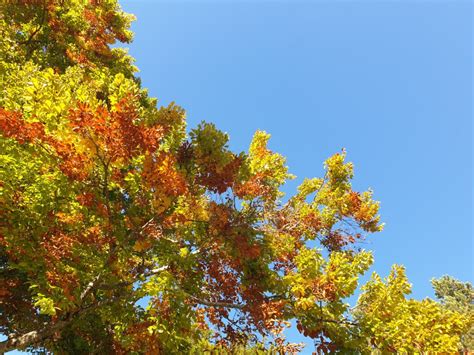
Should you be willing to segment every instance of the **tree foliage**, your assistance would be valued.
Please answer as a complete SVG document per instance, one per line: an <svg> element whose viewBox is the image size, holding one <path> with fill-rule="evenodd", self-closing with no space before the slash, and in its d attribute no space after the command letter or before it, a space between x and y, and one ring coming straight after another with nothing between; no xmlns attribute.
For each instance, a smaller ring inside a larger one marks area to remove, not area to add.
<svg viewBox="0 0 474 355"><path fill-rule="evenodd" d="M131 57L122 49L110 46L116 41L130 42L129 24L133 17L121 11L116 0L20 0L1 4L0 21L0 134L0 330L8 339L0 343L0 352L12 349L41 349L61 353L202 353L208 351L247 353L297 352L302 345L287 343L282 332L295 319L299 331L315 341L318 352L357 351L455 352L472 319L472 298L460 309L440 290L441 303L405 299L410 290L403 268L396 265L385 282L377 274L364 286L358 304L352 310L345 300L357 291L359 277L369 269L373 261L372 252L358 248L358 242L383 229L371 190L359 192L352 188L353 167L342 151L326 160L324 177L304 180L294 195L283 198L282 187L291 176L284 157L268 148L269 134L256 131L247 152L235 153L228 148L228 136L206 121L187 132L184 110L173 103L160 108L141 86Z"/></svg>
<svg viewBox="0 0 474 355"><path fill-rule="evenodd" d="M471 283L459 281L449 276L444 276L438 279L433 279L432 283L436 296L444 307L449 310L457 312L464 315L470 322L470 326L466 332L462 335L459 350L464 352L468 352L474 350L474 289Z"/></svg>

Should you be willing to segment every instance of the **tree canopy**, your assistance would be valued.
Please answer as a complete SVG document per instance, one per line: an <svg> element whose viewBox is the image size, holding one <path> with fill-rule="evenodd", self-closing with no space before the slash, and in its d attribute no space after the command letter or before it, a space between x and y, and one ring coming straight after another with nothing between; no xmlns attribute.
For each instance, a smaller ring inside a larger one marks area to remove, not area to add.
<svg viewBox="0 0 474 355"><path fill-rule="evenodd" d="M360 242L383 228L372 192L352 189L353 167L343 150L326 160L324 177L305 179L292 196L283 196L282 187L291 178L283 156L268 149L269 134L257 130L247 152L234 153L228 147L229 136L206 121L187 131L184 109L173 103L162 108L141 86L132 59L125 50L112 45L117 41L128 43L132 37L129 26L134 17L122 11L116 0L17 0L0 4L0 280L0 332L8 338L0 343L0 352L17 349L63 353L166 353L297 353L303 346L284 339L284 330L294 321L299 332L313 339L317 352L369 352L376 351L419 352L472 350L472 286L445 277L433 283L440 302L428 299L420 301L406 298L411 288L402 266L395 265L386 280L374 273L370 281L362 287L358 303L351 308L346 299L357 291L359 278L372 266L372 252L360 248Z"/></svg>

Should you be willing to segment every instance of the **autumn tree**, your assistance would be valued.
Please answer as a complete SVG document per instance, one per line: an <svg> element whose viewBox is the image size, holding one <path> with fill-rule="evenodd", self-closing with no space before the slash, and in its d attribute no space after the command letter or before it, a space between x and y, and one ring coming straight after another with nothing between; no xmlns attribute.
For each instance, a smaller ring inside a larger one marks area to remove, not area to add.
<svg viewBox="0 0 474 355"><path fill-rule="evenodd" d="M474 322L471 321L474 319L474 289L471 283L467 282L462 282L449 276L444 276L442 277L431 281L437 298L438 298L443 306L448 309L462 314L471 320L470 327L466 331L461 337L461 341L459 349L460 351L465 352L473 351L474 347Z"/></svg>
<svg viewBox="0 0 474 355"><path fill-rule="evenodd" d="M184 110L173 103L163 108L141 88L132 59L124 50L111 44L131 41L129 26L133 17L121 11L116 0L16 0L0 4L0 274L0 332L7 338L0 343L0 352L16 349L37 349L60 353L202 353L206 351L233 352L297 352L302 346L285 341L283 331L293 320L301 333L313 339L319 352L369 351L456 351L473 315L430 300L420 301L405 299L411 288L401 267L396 265L385 282L376 274L363 288L358 304L351 309L345 300L357 290L359 277L371 268L372 252L361 249L357 243L382 229L377 204L370 191L359 192L352 189L353 167L343 151L327 159L323 178L305 179L294 195L283 198L282 187L291 176L283 156L268 149L269 134L258 130L253 137L248 152L234 153L229 148L227 135L208 122L187 131Z"/></svg>

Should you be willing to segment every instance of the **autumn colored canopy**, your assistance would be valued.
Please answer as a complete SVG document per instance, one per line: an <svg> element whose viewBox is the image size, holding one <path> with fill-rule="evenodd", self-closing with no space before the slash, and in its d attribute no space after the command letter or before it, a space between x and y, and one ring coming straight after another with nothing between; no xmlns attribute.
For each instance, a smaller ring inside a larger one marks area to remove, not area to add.
<svg viewBox="0 0 474 355"><path fill-rule="evenodd" d="M110 46L117 41L130 42L132 35L128 28L133 17L121 11L116 0L17 0L0 4L0 332L7 338L0 343L0 352L16 349L42 349L58 353L127 353L176 354L216 351L223 353L242 352L297 353L303 346L286 340L283 331L293 322L301 333L313 339L318 352L370 351L451 352L461 348L460 341L472 323L473 315L428 299L421 301L405 299L411 289L402 266L394 266L389 278L382 280L377 274L363 287L358 303L352 308L345 302L358 289L358 280L370 267L373 260L371 252L360 248L360 242L383 228L371 190L360 192L352 190L353 167L343 150L326 160L323 178L305 179L293 196L284 196L280 189L291 176L283 156L268 149L269 134L256 131L248 151L236 154L228 149L228 136L209 122L187 131L184 110L175 104L160 108L140 85L132 59L124 49Z"/></svg>

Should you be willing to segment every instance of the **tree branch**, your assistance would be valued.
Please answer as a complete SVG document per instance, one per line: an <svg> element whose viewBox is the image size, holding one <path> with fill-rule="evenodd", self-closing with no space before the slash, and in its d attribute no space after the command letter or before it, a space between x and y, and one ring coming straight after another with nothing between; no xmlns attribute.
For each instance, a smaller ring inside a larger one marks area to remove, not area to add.
<svg viewBox="0 0 474 355"><path fill-rule="evenodd" d="M68 314L65 318L53 324L45 324L45 328L41 330L36 330L20 335L10 334L6 340L0 342L0 354L17 349L24 349L30 346L38 345L50 337L56 332L61 330L84 314L90 311L109 303L114 303L121 297L113 298L95 302L87 306L80 308L76 311Z"/></svg>
<svg viewBox="0 0 474 355"><path fill-rule="evenodd" d="M0 354L4 354L6 352L17 349L23 349L27 347L38 343L48 338L55 332L65 327L71 321L59 321L52 326L39 331L32 331L22 335L16 336L11 336L6 340L0 343Z"/></svg>
<svg viewBox="0 0 474 355"><path fill-rule="evenodd" d="M191 299L200 304L203 305L211 307L220 307L238 309L242 309L246 306L244 305L225 302L214 302L201 299L192 295L188 294Z"/></svg>
<svg viewBox="0 0 474 355"><path fill-rule="evenodd" d="M100 280L101 274L98 274L94 280L90 282L81 294L80 297L81 302L86 298L96 285L99 280Z"/></svg>
<svg viewBox="0 0 474 355"><path fill-rule="evenodd" d="M339 324L345 324L354 326L358 326L359 324L350 321L343 319L345 320L343 320L325 319L318 319L315 321L320 322L325 322Z"/></svg>

